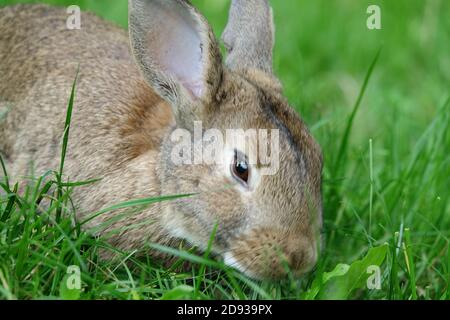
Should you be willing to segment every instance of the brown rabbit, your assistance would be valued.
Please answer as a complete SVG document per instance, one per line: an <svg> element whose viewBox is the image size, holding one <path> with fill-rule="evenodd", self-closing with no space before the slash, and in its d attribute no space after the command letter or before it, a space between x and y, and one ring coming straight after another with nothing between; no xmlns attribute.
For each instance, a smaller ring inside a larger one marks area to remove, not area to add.
<svg viewBox="0 0 450 320"><path fill-rule="evenodd" d="M12 180L32 173L37 175L58 167L67 102L78 67L79 74L64 173L71 182L102 178L97 183L74 189L72 196L80 218L121 201L164 195L197 193L193 196L156 204L108 224L102 233L120 229L110 240L116 247L127 250L142 249L150 241L172 246L182 240L204 249L216 224L217 228L213 250L228 264L255 278L279 278L287 275L286 264L295 275L309 271L316 262L320 244L322 152L304 124L282 95L281 86L272 73L273 26L272 11L267 0L233 0L229 20L223 39L228 54L224 64L218 43L207 21L187 0L129 0L129 33L88 13L81 14L81 30L71 30L66 27L67 14L65 10L42 5L19 5L0 9L0 106L9 108L0 123L0 149L7 160ZM250 164L248 153L233 144L223 154L225 164L175 164L173 160L173 133L180 129L193 133L199 121L204 131L213 128L221 132L231 129L263 129L279 131L279 167L275 174L263 175L259 161ZM117 211L98 216L87 226L91 229L121 212Z"/></svg>

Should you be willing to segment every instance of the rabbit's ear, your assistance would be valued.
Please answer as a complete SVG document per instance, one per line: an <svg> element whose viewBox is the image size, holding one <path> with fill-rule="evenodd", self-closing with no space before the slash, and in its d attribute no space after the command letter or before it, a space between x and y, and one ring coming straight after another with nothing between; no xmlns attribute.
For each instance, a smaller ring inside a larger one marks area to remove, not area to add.
<svg viewBox="0 0 450 320"><path fill-rule="evenodd" d="M142 73L149 84L165 99L173 106L177 120L190 121L186 118L202 110L191 110L194 105L198 107L203 102L207 103L214 95L220 81L222 69L221 57L219 47L212 31L204 17L185 0L129 0L129 30L133 54Z"/></svg>
<svg viewBox="0 0 450 320"><path fill-rule="evenodd" d="M229 68L233 70L246 69L257 69L270 74L272 73L272 60L274 41L274 32L273 13L268 0L232 0L229 16L229 20L222 37L225 46L228 52L226 63Z"/></svg>

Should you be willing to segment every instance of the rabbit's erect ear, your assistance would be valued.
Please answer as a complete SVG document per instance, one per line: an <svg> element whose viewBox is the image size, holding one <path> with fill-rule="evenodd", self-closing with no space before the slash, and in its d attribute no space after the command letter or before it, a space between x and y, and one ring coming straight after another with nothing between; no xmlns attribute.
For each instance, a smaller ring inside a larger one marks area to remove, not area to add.
<svg viewBox="0 0 450 320"><path fill-rule="evenodd" d="M232 0L229 16L229 20L222 37L222 39L228 52L226 63L229 68L233 70L246 69L257 69L267 73L272 73L272 60L274 41L274 33L273 12L267 0Z"/></svg>
<svg viewBox="0 0 450 320"><path fill-rule="evenodd" d="M219 84L222 70L222 65L219 47L212 31L204 17L185 0L129 0L129 30L133 54L147 82L165 99L174 107L176 117L188 121L185 117L192 116L201 110L187 110L195 106L212 98Z"/></svg>

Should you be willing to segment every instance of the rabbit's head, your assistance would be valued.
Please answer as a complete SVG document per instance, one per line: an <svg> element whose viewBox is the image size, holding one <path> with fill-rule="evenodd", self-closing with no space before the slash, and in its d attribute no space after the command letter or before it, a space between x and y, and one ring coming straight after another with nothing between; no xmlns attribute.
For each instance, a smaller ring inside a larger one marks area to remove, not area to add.
<svg viewBox="0 0 450 320"><path fill-rule="evenodd" d="M213 246L214 252L222 256L226 263L255 278L280 278L290 270L295 274L301 274L312 268L316 261L320 243L321 213L321 181L322 159L321 151L304 124L282 95L280 84L272 73L273 25L272 11L266 0L233 0L228 24L223 35L227 56L224 64L218 44L210 27L202 15L185 0L130 0L130 35L133 53L142 74L150 86L171 105L176 123L162 143L158 172L162 194L197 194L192 197L179 199L170 203L163 214L163 226L174 237L184 239L201 248L206 248L212 233L216 229Z"/></svg>

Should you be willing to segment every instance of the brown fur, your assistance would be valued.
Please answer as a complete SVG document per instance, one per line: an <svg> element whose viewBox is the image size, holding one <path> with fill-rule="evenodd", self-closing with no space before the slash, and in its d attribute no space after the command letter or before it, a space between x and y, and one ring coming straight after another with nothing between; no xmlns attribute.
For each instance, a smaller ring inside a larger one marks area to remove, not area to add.
<svg viewBox="0 0 450 320"><path fill-rule="evenodd" d="M264 68L223 66L217 43L205 19L185 1L173 0L183 10L187 10L199 25L203 48L205 72L204 76L205 94L194 102L178 82L147 62L147 57L153 57L153 51L145 51L153 44L141 39L153 39L156 35L142 35L137 27L132 25L131 34L134 39L130 53L128 36L124 31L88 13L82 13L82 30L67 30L65 24L67 16L63 10L42 5L21 5L0 9L0 99L13 107L0 123L0 150L6 154L12 178L17 180L33 172L38 175L59 165L60 143L64 127L65 108L78 66L79 72L65 171L67 178L74 181L102 178L98 183L74 189L73 197L79 219L101 209L128 200L155 196L199 192L197 196L161 203L127 212L117 211L102 215L92 221L88 227L104 236L120 228L120 232L110 234L112 244L123 249L141 249L150 241L174 245L184 236L174 234L175 230L184 230L188 241L202 248L207 243L214 226L218 221L218 228L214 249L217 254L232 252L239 268L251 276L276 278L285 274L277 249L282 251L289 266L298 274L310 270L317 258L318 239L321 222L321 198L320 181L322 165L321 151L303 123L281 95L282 89L277 79ZM251 128L280 129L280 171L275 176L263 176L257 188L250 193L242 193L228 177L211 165L176 166L169 160L173 144L169 138L171 132L179 127L191 129L194 120L201 120L205 129ZM125 214L124 218L96 229L99 225L120 214Z"/></svg>

